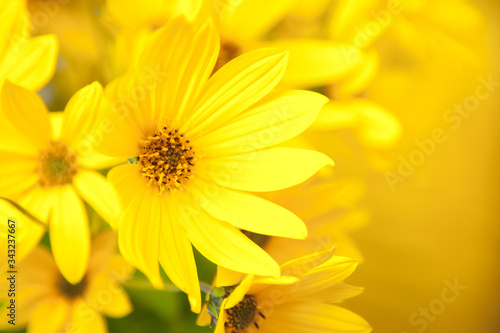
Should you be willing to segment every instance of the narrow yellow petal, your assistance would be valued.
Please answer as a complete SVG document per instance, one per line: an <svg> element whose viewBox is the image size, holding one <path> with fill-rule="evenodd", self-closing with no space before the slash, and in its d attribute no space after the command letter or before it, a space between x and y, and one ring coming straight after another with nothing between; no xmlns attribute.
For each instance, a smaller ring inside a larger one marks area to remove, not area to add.
<svg viewBox="0 0 500 333"><path fill-rule="evenodd" d="M37 165L36 157L19 155L16 153L12 153L0 152L0 160L4 163L0 163L0 196L10 198L14 198L24 193L37 183L39 177L34 171Z"/></svg>
<svg viewBox="0 0 500 333"><path fill-rule="evenodd" d="M7 221L12 220L15 226L15 233L16 241L19 246L16 246L16 260L20 261L36 247L45 232L45 228L32 220L9 203L3 200L0 200L0 218L4 221L6 221L0 229L0 234L3 234L0 240L0 247L7 249L7 237L3 237L7 234ZM7 264L7 257L3 257L0 260L1 268L6 268L3 263Z"/></svg>
<svg viewBox="0 0 500 333"><path fill-rule="evenodd" d="M59 269L66 280L73 284L78 283L83 277L87 268L90 252L90 234L86 212L82 201L76 194L72 186L68 185L58 189L57 201L52 209L52 215L50 225L50 237L52 249L55 261Z"/></svg>
<svg viewBox="0 0 500 333"><path fill-rule="evenodd" d="M177 212L177 206L175 201L170 200L166 200L165 196L161 196L161 228L159 252L159 258L161 265L172 282L183 291L187 293L191 306L191 310L196 313L201 312L201 293L199 285L196 265L191 244L185 231L178 222L179 218ZM175 199L173 197L167 199Z"/></svg>
<svg viewBox="0 0 500 333"><path fill-rule="evenodd" d="M63 122L61 130L61 139L74 149L78 144L77 140L83 140L93 127L99 111L103 95L103 89L100 83L96 81L91 84L86 86L75 93L68 102L63 113Z"/></svg>
<svg viewBox="0 0 500 333"><path fill-rule="evenodd" d="M142 190L148 186L144 178L140 173L140 167L135 164L125 164L113 168L107 175L109 183L111 184L119 198L120 203L123 208L127 207L132 200L134 199L138 192L142 192Z"/></svg>
<svg viewBox="0 0 500 333"><path fill-rule="evenodd" d="M181 127L181 131L192 137L196 134L200 135L210 131L243 112L270 92L278 83L282 77L287 63L288 53L272 49L262 49L248 52L234 59L220 69L210 78L195 107L191 116L193 123Z"/></svg>
<svg viewBox="0 0 500 333"><path fill-rule="evenodd" d="M231 286L236 285L240 283L244 277L244 274L231 270L221 266L217 266L217 272L215 280L215 285L216 287L227 286Z"/></svg>
<svg viewBox="0 0 500 333"><path fill-rule="evenodd" d="M229 154L242 153L271 146L285 141L303 132L313 122L322 106L328 101L326 97L317 93L306 91L287 91L283 92L272 93L257 104L253 106L246 112L237 117L227 125L215 130L201 140L204 152L208 156L219 156Z"/></svg>
<svg viewBox="0 0 500 333"><path fill-rule="evenodd" d="M17 86L6 80L3 86L1 96L1 106L0 108L7 119L23 136L29 139L32 146L38 150L44 147L49 141L51 137L51 129L48 115L48 111L43 101L37 94L19 86Z"/></svg>
<svg viewBox="0 0 500 333"><path fill-rule="evenodd" d="M323 167L327 165L333 165L332 160L324 154L314 151L291 148L273 148L255 152L226 157L206 159L197 171L200 177L205 180L213 182L219 185L239 190L260 192L280 190L300 183L306 180Z"/></svg>
<svg viewBox="0 0 500 333"><path fill-rule="evenodd" d="M78 332L99 333L107 333L108 331L107 324L105 320L102 315L95 311L89 304L82 300L77 302L73 306L70 321L66 327L66 331L69 332L74 331Z"/></svg>
<svg viewBox="0 0 500 333"><path fill-rule="evenodd" d="M163 287L163 282L160 275L159 268L158 259L161 218L161 212L159 195L151 188L144 186L134 189L138 195L128 204L122 213L119 222L118 238L120 251L127 261L142 271L148 278L155 288L159 289Z"/></svg>
<svg viewBox="0 0 500 333"><path fill-rule="evenodd" d="M183 123L188 119L201 91L209 77L216 62L220 43L214 25L208 22L202 26L188 24L185 18L181 17L174 20L167 26L159 30L155 36L145 48L137 66L137 70L140 77L139 82L144 83L144 89L150 97L138 102L144 105L143 109L148 109L149 120L155 127L167 121L171 124L178 122Z"/></svg>
<svg viewBox="0 0 500 333"><path fill-rule="evenodd" d="M232 190L225 188L197 179L196 184L197 188L193 191L193 196L200 206L207 212L217 219L225 221L238 228L261 234L292 238L304 239L307 235L307 230L305 224L294 214L280 206L256 196L246 193Z"/></svg>
<svg viewBox="0 0 500 333"><path fill-rule="evenodd" d="M228 297L226 306L227 308L231 308L235 306L241 301L242 301L245 296L248 292L254 281L254 275L247 275Z"/></svg>
<svg viewBox="0 0 500 333"><path fill-rule="evenodd" d="M32 333L39 333L56 332L60 330L69 318L69 305L61 299L52 299L40 304L34 312L28 323L27 332Z"/></svg>
<svg viewBox="0 0 500 333"><path fill-rule="evenodd" d="M339 82L349 77L360 65L362 59L360 50L353 46L345 43L340 43L329 41L301 39L285 40L273 42L273 46L282 48L289 51L289 59L288 66L283 78L283 83L295 86L306 87L311 87L330 84L334 82Z"/></svg>
<svg viewBox="0 0 500 333"><path fill-rule="evenodd" d="M119 200L114 190L102 175L94 171L81 170L73 177L73 183L80 196L95 209L97 213L105 219L111 226L116 227L116 221L119 216L120 210Z"/></svg>
<svg viewBox="0 0 500 333"><path fill-rule="evenodd" d="M218 13L223 17L222 26L222 32L225 36L234 37L244 40L253 40L258 39L264 35L269 30L275 26L293 7L295 1L285 0L276 0L272 1L260 0L247 0L245 1L236 1L233 3L229 2L226 8Z"/></svg>
<svg viewBox="0 0 500 333"><path fill-rule="evenodd" d="M266 252L245 236L236 228L225 222L219 221L201 210L194 208L192 202L186 202L179 205L178 209L181 217L184 219L178 223L183 223L191 242L206 258L215 263L230 269L245 273L263 275L279 276L280 272L278 265Z"/></svg>
<svg viewBox="0 0 500 333"><path fill-rule="evenodd" d="M58 42L55 35L45 35L26 39L14 47L12 51L7 54L0 67L0 78L4 78L9 80L16 84L35 91L41 88L50 81L55 71L56 67L58 52Z"/></svg>
<svg viewBox="0 0 500 333"><path fill-rule="evenodd" d="M369 324L362 318L354 313L340 307L323 303L299 302L291 302L275 307L274 311L268 320L263 322L262 328L271 332L291 332L295 331L302 332L316 332L361 333L368 333L372 330Z"/></svg>
<svg viewBox="0 0 500 333"><path fill-rule="evenodd" d="M402 133L402 127L398 119L383 107L368 100L356 100L349 102L342 102L334 101L326 104L311 127L312 129L321 130L335 130L345 128L353 129L358 135L363 144L380 148L389 147L397 141Z"/></svg>
<svg viewBox="0 0 500 333"><path fill-rule="evenodd" d="M142 111L139 107L138 101L144 101L145 93L143 85L137 84L131 72L113 81L106 86L104 103L101 115L97 121L102 137L93 144L94 149L99 153L107 156L120 157L124 159L137 156L138 154L138 149L137 145L140 138L146 134L144 128L145 120Z"/></svg>

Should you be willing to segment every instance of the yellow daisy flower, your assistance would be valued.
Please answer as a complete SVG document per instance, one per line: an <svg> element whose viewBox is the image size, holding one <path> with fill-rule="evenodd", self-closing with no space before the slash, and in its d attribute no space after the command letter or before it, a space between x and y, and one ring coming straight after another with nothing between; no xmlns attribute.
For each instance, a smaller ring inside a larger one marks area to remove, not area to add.
<svg viewBox="0 0 500 333"><path fill-rule="evenodd" d="M95 119L100 106L102 95L102 86L97 82L85 87L75 94L68 103L64 112L49 114L42 100L35 93L6 81L3 87L0 99L0 161L0 196L14 200L40 220L48 223L52 248L57 265L66 279L72 283L77 283L82 279L88 263L90 242L88 220L82 198L111 224L119 213L119 203L112 189L107 183L105 177L93 170L109 167L114 164L113 160L95 153L93 146L99 139L100 132L108 129L102 121L96 125Z"/></svg>
<svg viewBox="0 0 500 333"><path fill-rule="evenodd" d="M106 90L110 105L104 116L116 126L115 130L106 134L98 150L106 155L130 159L130 164L118 166L110 171L108 178L116 190L125 208L118 224L120 249L125 258L145 273L156 287L162 287L158 259L172 281L190 296L193 309L200 310L200 294L191 243L207 258L217 264L240 272L279 276L279 266L259 247L241 233L240 229L264 234L303 239L308 232L298 217L279 206L246 192L274 191L295 185L307 179L324 166L333 164L329 157L314 151L286 148L267 148L299 134L312 122L327 99L320 94L304 91L272 91L282 77L286 64L286 53L267 49L245 53L211 76L217 57L219 45L217 33L211 24L191 26L181 17L159 31L152 42L147 46L136 70L111 83Z"/></svg>
<svg viewBox="0 0 500 333"><path fill-rule="evenodd" d="M106 322L103 316L114 317L122 317L132 312L132 306L128 296L121 285L129 279L134 269L115 253L116 245L116 238L112 232L106 232L97 236L93 241L89 264L84 277L79 283L73 284L67 281L60 273L49 251L44 246L39 246L19 264L17 279L15 327L22 327L27 325L27 333L50 333L63 332L104 333L108 332ZM0 312L2 317L11 320L9 316L10 310L4 305ZM0 324L1 329L12 327L6 320L2 320ZM6 283L2 278L2 290L5 291ZM7 293L3 291L2 298L6 297ZM9 299L5 299L9 305Z"/></svg>
<svg viewBox="0 0 500 333"><path fill-rule="evenodd" d="M211 321L216 324L215 333L240 333L259 332L263 333L292 332L346 332L366 333L371 332L371 327L363 318L345 309L334 304L359 294L363 290L341 282L355 271L356 262L350 258L337 256L331 256L331 251L324 251L319 253L303 257L287 262L281 266L284 276L279 279L257 277L250 275L237 285L224 285L213 288L208 297L207 306L198 319L198 325L208 325Z"/></svg>
<svg viewBox="0 0 500 333"><path fill-rule="evenodd" d="M24 1L18 0L0 2L0 84L8 79L14 83L32 90L37 90L44 86L50 79L55 71L58 49L58 43L56 38L52 35L41 36L33 38L29 38L30 26L27 12L24 6Z"/></svg>

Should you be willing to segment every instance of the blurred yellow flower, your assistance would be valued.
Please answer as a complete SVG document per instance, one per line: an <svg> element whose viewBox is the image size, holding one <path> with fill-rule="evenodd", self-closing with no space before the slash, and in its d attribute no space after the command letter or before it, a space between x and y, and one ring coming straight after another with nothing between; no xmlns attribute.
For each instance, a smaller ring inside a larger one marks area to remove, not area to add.
<svg viewBox="0 0 500 333"><path fill-rule="evenodd" d="M216 324L215 333L284 332L309 332L313 333L334 332L349 332L366 333L371 332L371 327L363 318L343 308L333 304L355 296L361 293L362 289L345 284L342 281L354 272L357 263L350 258L331 255L332 251L323 251L290 261L282 265L283 276L279 279L256 277L249 275L237 285L219 285L211 290L206 307L197 320L199 325L208 325L211 321Z"/></svg>
<svg viewBox="0 0 500 333"><path fill-rule="evenodd" d="M41 36L29 39L30 25L23 1L19 0L10 0L0 2L0 84L7 80L32 90L37 90L43 87L52 77L55 71L58 49L58 43L56 38L52 35Z"/></svg>
<svg viewBox="0 0 500 333"><path fill-rule="evenodd" d="M130 164L119 166L110 171L108 178L118 193L125 208L119 222L119 246L125 258L145 273L156 287L161 287L158 260L173 283L188 294L194 311L200 310L200 293L191 243L208 259L221 266L241 272L279 276L279 267L271 257L241 233L239 228L263 234L303 239L307 233L304 223L296 216L284 208L246 192L251 191L263 192L282 189L302 182L324 166L332 164L331 158L315 151L287 148L267 148L297 135L311 124L327 98L317 93L302 91L271 92L282 76L286 65L286 53L267 49L245 53L211 76L217 58L219 43L217 33L212 24L190 25L181 17L160 30L145 50L136 71L111 83L106 90L110 105L104 116L115 124L115 130L105 134L103 142L96 148L104 154L129 159Z"/></svg>
<svg viewBox="0 0 500 333"><path fill-rule="evenodd" d="M39 219L49 224L50 237L56 263L66 279L72 283L77 283L82 279L88 263L90 240L88 221L82 198L100 214L107 222L112 223L119 213L119 203L112 189L107 183L105 177L93 170L108 167L115 164L112 159L98 155L93 149L92 133L102 97L102 86L97 82L83 88L72 97L63 114L49 114L42 100L34 93L7 81L2 88L0 108L0 158L3 162L0 166L0 196L14 200Z"/></svg>
<svg viewBox="0 0 500 333"><path fill-rule="evenodd" d="M18 265L15 325L16 329L27 325L27 333L79 332L84 333L104 333L108 332L106 322L103 316L116 317L122 317L132 312L132 306L128 297L121 285L129 279L134 269L115 253L116 247L116 239L114 234L109 231L96 236L93 241L89 264L85 272L84 278L78 284L71 284L60 273L49 251L41 245L37 248ZM8 318L9 310L5 304L0 311L3 318ZM0 328L13 328L3 319L0 323ZM8 281L2 281L0 285L4 291Z"/></svg>

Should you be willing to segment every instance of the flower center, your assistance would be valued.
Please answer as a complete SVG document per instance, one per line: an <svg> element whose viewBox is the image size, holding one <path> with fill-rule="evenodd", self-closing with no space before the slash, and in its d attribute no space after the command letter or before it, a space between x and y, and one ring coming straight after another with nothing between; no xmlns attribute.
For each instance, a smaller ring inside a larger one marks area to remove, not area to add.
<svg viewBox="0 0 500 333"><path fill-rule="evenodd" d="M178 129L170 129L165 126L145 139L141 140L139 145L141 153L139 157L139 161L142 166L142 174L150 186L153 185L157 186L160 194L165 190L172 191L182 189L188 179L192 178L192 168L194 165L195 153L190 145L190 141L185 139L184 135L179 133Z"/></svg>
<svg viewBox="0 0 500 333"><path fill-rule="evenodd" d="M69 150L68 146L62 142L58 141L51 141L46 149L40 151L38 158L38 164L35 171L39 173L39 183L41 187L48 187L69 184L72 180L73 176L77 173L78 169L77 159L77 155Z"/></svg>
<svg viewBox="0 0 500 333"><path fill-rule="evenodd" d="M212 75L216 72L222 67L230 61L235 58L244 53L243 47L238 43L232 40L225 38L221 38L220 50L217 61L213 70Z"/></svg>
<svg viewBox="0 0 500 333"><path fill-rule="evenodd" d="M62 276L61 275L57 283L57 288L61 293L62 294L68 298L71 299L75 298L79 296L83 296L85 290L87 285L87 280L85 275L82 280L78 283L73 285L69 282Z"/></svg>
<svg viewBox="0 0 500 333"><path fill-rule="evenodd" d="M250 295L246 295L242 301L232 308L226 310L227 318L225 324L226 333L243 333L247 332L247 329L252 323L258 330L259 326L256 321L256 316L258 315L264 319L266 318L262 313L258 311L258 305L256 300Z"/></svg>

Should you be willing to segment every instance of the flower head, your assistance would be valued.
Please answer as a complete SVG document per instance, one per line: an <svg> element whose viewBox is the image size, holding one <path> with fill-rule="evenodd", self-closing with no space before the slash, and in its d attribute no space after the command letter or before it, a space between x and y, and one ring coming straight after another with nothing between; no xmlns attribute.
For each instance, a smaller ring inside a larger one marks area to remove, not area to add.
<svg viewBox="0 0 500 333"><path fill-rule="evenodd" d="M207 306L201 314L198 320L198 324L207 326L211 322L216 324L215 333L284 332L372 332L369 324L359 316L334 304L359 294L363 290L342 283L354 270L357 263L353 260L345 257L333 256L331 251L323 251L290 261L282 265L283 276L278 279L257 277L250 275L236 285L214 287L208 298Z"/></svg>
<svg viewBox="0 0 500 333"><path fill-rule="evenodd" d="M273 91L283 74L286 64L286 53L269 49L249 52L235 59L212 75L220 44L216 30L211 24L190 25L181 17L158 31L146 48L136 69L111 83L106 90L109 107L104 115L116 125L115 130L105 135L98 151L110 156L128 158L131 163L110 170L108 178L118 193L125 209L118 224L120 249L127 260L143 271L155 286L161 287L158 260L174 284L189 294L193 309L200 309L200 294L191 243L208 259L222 266L242 272L278 276L280 267L263 250L241 233L240 229L292 238L304 238L307 232L303 223L298 217L279 206L246 192L272 191L292 186L305 180L321 168L333 163L328 157L315 151L287 148L268 148L299 134L313 121L326 98L320 94L302 91Z"/></svg>
<svg viewBox="0 0 500 333"><path fill-rule="evenodd" d="M82 279L76 284L69 283L59 271L49 251L44 246L39 246L19 264L16 301L16 327L22 327L27 325L27 332L33 333L38 332L54 333L60 332L107 333L107 326L103 315L111 317L122 317L131 312L132 308L129 298L121 286L130 276L133 272L133 268L122 259L119 255L115 254L116 240L112 232L104 232L94 238L89 264ZM8 310L5 306L0 312L4 318ZM8 328L6 321L2 321L0 328ZM6 282L2 281L1 288L5 290Z"/></svg>

